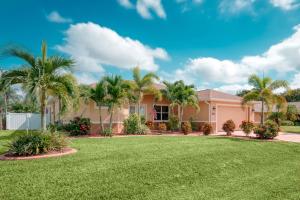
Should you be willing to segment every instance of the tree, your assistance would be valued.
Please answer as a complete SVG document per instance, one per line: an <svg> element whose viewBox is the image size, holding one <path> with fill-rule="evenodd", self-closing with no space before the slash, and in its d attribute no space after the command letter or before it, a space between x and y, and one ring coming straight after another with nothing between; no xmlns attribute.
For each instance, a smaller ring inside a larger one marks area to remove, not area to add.
<svg viewBox="0 0 300 200"><path fill-rule="evenodd" d="M172 102L171 104L171 108L177 105L178 106L180 111L179 116L179 122L180 126L181 126L183 119L184 108L189 105L199 110L199 102L197 93L196 93L194 85L185 85L183 81L182 80L172 83L164 82L166 88L162 90L162 91L166 98L167 98Z"/></svg>
<svg viewBox="0 0 300 200"><path fill-rule="evenodd" d="M294 105L289 105L287 106L287 110L286 114L287 120L293 121L293 122L297 120L298 120L299 113L297 107Z"/></svg>
<svg viewBox="0 0 300 200"><path fill-rule="evenodd" d="M21 68L15 69L4 73L3 78L5 83L10 85L15 84L23 84L24 89L34 102L38 103L40 107L41 119L41 126L43 131L47 130L46 129L46 109L47 101L48 97L53 96L58 96L61 101L61 112L66 111L67 107L73 103L73 99L77 99L78 94L77 85L74 77L69 73L68 73L71 67L74 63L73 60L59 56L53 56L47 57L47 46L45 42L42 42L41 53L41 57L36 57L32 54L24 49L17 47L9 47L5 52L8 56L12 56L21 59L26 62L24 63Z"/></svg>
<svg viewBox="0 0 300 200"><path fill-rule="evenodd" d="M108 110L110 114L110 120L109 127L111 131L112 129L112 121L114 112L116 108L120 108L128 99L128 91L130 88L129 84L124 81L121 76L108 76L103 78L107 85L107 98L106 103L108 106Z"/></svg>
<svg viewBox="0 0 300 200"><path fill-rule="evenodd" d="M104 80L100 80L96 85L96 87L90 89L90 98L97 104L99 111L99 119L101 130L100 129L101 133L104 129L104 127L103 125L101 111L102 111L102 107L107 104L106 100L107 94L107 85L105 81Z"/></svg>
<svg viewBox="0 0 300 200"><path fill-rule="evenodd" d="M138 115L140 118L140 108L141 102L145 93L149 93L157 95L159 95L159 91L158 89L154 87L154 82L155 80L159 80L159 77L154 73L148 73L142 77L141 72L139 67L135 67L133 70L133 84L131 84L131 90L133 91L134 95L136 98L138 109Z"/></svg>
<svg viewBox="0 0 300 200"><path fill-rule="evenodd" d="M261 124L264 124L264 107L267 106L269 111L271 109L273 105L276 98L274 94L274 90L281 88L285 88L288 89L288 82L283 80L278 80L272 81L272 79L268 77L265 77L261 78L256 75L251 75L249 78L248 82L253 88L252 90L243 96L243 99L242 104L246 104L252 101L260 101L262 106L261 107Z"/></svg>
<svg viewBox="0 0 300 200"><path fill-rule="evenodd" d="M300 101L300 89L292 89L294 90L290 90L288 91L283 93L283 97L284 95L285 97L288 102L296 102Z"/></svg>
<svg viewBox="0 0 300 200"><path fill-rule="evenodd" d="M236 96L242 97L246 94L250 92L252 90L248 90L244 89L245 90L240 90L236 92Z"/></svg>

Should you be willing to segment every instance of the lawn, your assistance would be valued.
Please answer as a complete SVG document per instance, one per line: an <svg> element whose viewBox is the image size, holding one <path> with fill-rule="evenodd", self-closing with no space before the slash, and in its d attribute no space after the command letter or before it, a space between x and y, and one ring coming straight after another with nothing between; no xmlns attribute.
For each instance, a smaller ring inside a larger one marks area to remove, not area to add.
<svg viewBox="0 0 300 200"><path fill-rule="evenodd" d="M230 138L214 137L177 137L155 136L153 137L140 137L93 139L84 138L71 140L71 146L79 150L76 154L55 158L21 161L0 161L0 199L112 199L206 199L300 199L300 144L276 142L249 141Z"/></svg>
<svg viewBox="0 0 300 200"><path fill-rule="evenodd" d="M283 132L294 133L299 133L300 135L300 126L281 126Z"/></svg>

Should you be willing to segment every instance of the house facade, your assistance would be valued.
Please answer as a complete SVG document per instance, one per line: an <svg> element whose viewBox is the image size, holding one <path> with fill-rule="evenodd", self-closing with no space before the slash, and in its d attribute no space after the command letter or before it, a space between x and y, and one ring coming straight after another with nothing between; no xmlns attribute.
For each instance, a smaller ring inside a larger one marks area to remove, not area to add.
<svg viewBox="0 0 300 200"><path fill-rule="evenodd" d="M184 107L183 116L183 121L191 121L198 125L200 132L201 130L201 126L205 123L210 123L213 127L215 132L222 131L222 126L224 122L230 119L234 121L236 125L236 129L238 130L240 125L243 120L247 120L254 121L255 113L252 106L242 106L242 100L240 97L218 91L208 89L206 90L202 90L197 92L199 99L199 103L200 111L190 106ZM150 121L155 124L157 123L168 122L169 118L172 114L178 115L180 111L177 107L171 109L169 100L163 98L162 100L156 101L155 97L150 94L145 94L142 100L140 110L146 121ZM100 112L105 126L108 126L110 117L107 107L103 107L101 112L93 100L87 103L81 102L80 103L79 109L67 112L67 113L59 118L64 122L67 122L75 117L79 116L91 119L92 126L91 133L99 133L100 126L99 119ZM115 134L123 134L123 121L131 114L137 112L137 105L124 105L120 108L115 110L113 120L113 130ZM58 120L59 105L58 101L53 101L49 104L48 108L51 114L51 121L54 122ZM160 89L161 85L156 86Z"/></svg>

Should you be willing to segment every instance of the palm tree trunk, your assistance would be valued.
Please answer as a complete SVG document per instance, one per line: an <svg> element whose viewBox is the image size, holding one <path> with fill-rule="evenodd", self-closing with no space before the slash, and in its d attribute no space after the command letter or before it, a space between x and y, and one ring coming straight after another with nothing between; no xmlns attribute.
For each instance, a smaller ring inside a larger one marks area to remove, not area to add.
<svg viewBox="0 0 300 200"><path fill-rule="evenodd" d="M46 130L46 111L45 113L46 109L46 93L43 89L42 91L41 98L41 128L44 133Z"/></svg>
<svg viewBox="0 0 300 200"><path fill-rule="evenodd" d="M109 125L111 132L112 130L112 125L113 113L113 109L110 114L111 114L110 117L110 125Z"/></svg>
<svg viewBox="0 0 300 200"><path fill-rule="evenodd" d="M261 118L261 125L265 124L264 123L264 100L261 101L262 105L261 112L262 113Z"/></svg>
<svg viewBox="0 0 300 200"><path fill-rule="evenodd" d="M180 130L182 126L183 114L183 106L180 106L180 120L179 124L180 122L179 126L180 124Z"/></svg>
<svg viewBox="0 0 300 200"><path fill-rule="evenodd" d="M3 112L1 107L0 110L0 130L3 130Z"/></svg>
<svg viewBox="0 0 300 200"><path fill-rule="evenodd" d="M104 129L102 119L101 113L102 109L102 107L103 106L99 105L99 113L100 127L100 132L103 132Z"/></svg>

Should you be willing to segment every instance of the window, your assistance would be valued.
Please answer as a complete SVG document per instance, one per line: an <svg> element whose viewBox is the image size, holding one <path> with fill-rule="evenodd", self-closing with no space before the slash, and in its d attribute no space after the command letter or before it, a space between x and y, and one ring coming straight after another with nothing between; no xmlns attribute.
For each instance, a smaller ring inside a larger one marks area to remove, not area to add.
<svg viewBox="0 0 300 200"><path fill-rule="evenodd" d="M131 114L138 113L138 106L136 105L130 105L129 109L129 113ZM145 105L141 105L140 108L140 114L141 116L145 116Z"/></svg>
<svg viewBox="0 0 300 200"><path fill-rule="evenodd" d="M156 113L156 115L154 115L154 120L159 121L167 121L169 118L169 108L168 106L156 105L155 104L154 109Z"/></svg>

